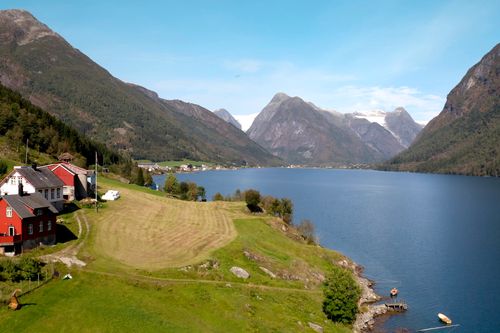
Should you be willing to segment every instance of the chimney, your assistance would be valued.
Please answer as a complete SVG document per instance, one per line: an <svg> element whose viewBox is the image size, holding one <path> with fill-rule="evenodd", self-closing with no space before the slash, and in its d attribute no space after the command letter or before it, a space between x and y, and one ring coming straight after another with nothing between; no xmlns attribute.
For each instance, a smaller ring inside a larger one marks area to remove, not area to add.
<svg viewBox="0 0 500 333"><path fill-rule="evenodd" d="M23 196L24 194L23 184L20 182L19 181L18 188L18 194L19 196Z"/></svg>
<svg viewBox="0 0 500 333"><path fill-rule="evenodd" d="M37 171L37 165L38 164L34 163L32 165L33 170Z"/></svg>

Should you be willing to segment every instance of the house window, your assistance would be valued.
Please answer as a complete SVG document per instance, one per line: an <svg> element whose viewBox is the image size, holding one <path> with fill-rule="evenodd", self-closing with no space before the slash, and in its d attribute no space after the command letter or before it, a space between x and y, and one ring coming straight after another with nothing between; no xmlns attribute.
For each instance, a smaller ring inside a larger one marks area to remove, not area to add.
<svg viewBox="0 0 500 333"><path fill-rule="evenodd" d="M36 215L39 216L43 215L43 210L41 209L37 209L36 211Z"/></svg>
<svg viewBox="0 0 500 333"><path fill-rule="evenodd" d="M12 217L12 207L7 207L6 210L6 217Z"/></svg>
<svg viewBox="0 0 500 333"><path fill-rule="evenodd" d="M33 226L32 224L28 224L28 234L31 235L33 234Z"/></svg>
<svg viewBox="0 0 500 333"><path fill-rule="evenodd" d="M49 200L48 199L48 189L45 189L44 193L45 199Z"/></svg>
<svg viewBox="0 0 500 333"><path fill-rule="evenodd" d="M53 189L51 189L51 200L54 200L55 196L55 190Z"/></svg>
<svg viewBox="0 0 500 333"><path fill-rule="evenodd" d="M17 177L18 184L22 184L22 177L20 176Z"/></svg>
<svg viewBox="0 0 500 333"><path fill-rule="evenodd" d="M52 230L52 222L49 220L47 224L47 230L50 231Z"/></svg>
<svg viewBox="0 0 500 333"><path fill-rule="evenodd" d="M39 231L40 233L43 232L43 221L40 221L39 226Z"/></svg>
<svg viewBox="0 0 500 333"><path fill-rule="evenodd" d="M57 198L59 199L61 195L61 189L59 188L57 188Z"/></svg>
<svg viewBox="0 0 500 333"><path fill-rule="evenodd" d="M10 178L10 184L12 185L16 185L16 179L14 176Z"/></svg>
<svg viewBox="0 0 500 333"><path fill-rule="evenodd" d="M42 196L43 194L43 190L38 190L38 191Z"/></svg>

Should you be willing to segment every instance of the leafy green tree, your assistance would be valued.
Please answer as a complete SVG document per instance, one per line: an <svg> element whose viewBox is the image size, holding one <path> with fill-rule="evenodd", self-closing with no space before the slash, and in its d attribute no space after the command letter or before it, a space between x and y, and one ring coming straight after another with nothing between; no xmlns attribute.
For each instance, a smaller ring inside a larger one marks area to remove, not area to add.
<svg viewBox="0 0 500 333"><path fill-rule="evenodd" d="M245 190L244 197L247 204L247 205L252 206L258 206L259 203L261 198L260 193L259 191L253 189Z"/></svg>
<svg viewBox="0 0 500 333"><path fill-rule="evenodd" d="M198 187L196 183L192 182L188 182L188 191L186 192L187 198L188 200L193 201L197 201L198 199Z"/></svg>
<svg viewBox="0 0 500 333"><path fill-rule="evenodd" d="M167 178L164 185L164 191L170 194L174 194L178 192L178 187L179 185L177 179L173 173L170 173Z"/></svg>
<svg viewBox="0 0 500 333"><path fill-rule="evenodd" d="M224 200L224 196L219 192L218 192L216 193L215 193L212 199L214 200L212 201L222 201Z"/></svg>
<svg viewBox="0 0 500 333"><path fill-rule="evenodd" d="M346 324L351 324L355 319L358 309L358 301L361 295L361 290L353 278L351 273L339 267L335 266L332 272L325 281L323 290L324 292L323 311L329 319L335 322Z"/></svg>
<svg viewBox="0 0 500 333"><path fill-rule="evenodd" d="M206 191L204 187L202 186L198 186L198 196L202 201L206 201Z"/></svg>
<svg viewBox="0 0 500 333"><path fill-rule="evenodd" d="M288 198L282 198L280 202L279 210L280 212L280 216L283 220L284 222L288 224L292 224L293 210L293 202Z"/></svg>
<svg viewBox="0 0 500 333"><path fill-rule="evenodd" d="M135 180L135 184L140 186L144 186L145 181L144 178L143 169L141 168L137 168L137 175Z"/></svg>

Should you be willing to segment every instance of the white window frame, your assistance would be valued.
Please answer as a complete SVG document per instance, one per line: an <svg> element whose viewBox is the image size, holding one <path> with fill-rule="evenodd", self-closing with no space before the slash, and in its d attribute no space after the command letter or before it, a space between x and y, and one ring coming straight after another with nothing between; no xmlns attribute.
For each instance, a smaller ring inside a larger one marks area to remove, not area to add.
<svg viewBox="0 0 500 333"><path fill-rule="evenodd" d="M51 231L52 229L52 222L50 219L47 223L47 231Z"/></svg>
<svg viewBox="0 0 500 333"><path fill-rule="evenodd" d="M40 221L39 224L39 233L42 233L44 228L43 225L43 221Z"/></svg>
<svg viewBox="0 0 500 333"><path fill-rule="evenodd" d="M12 216L12 207L8 206L7 208L6 206L6 217L7 217L11 218Z"/></svg>
<svg viewBox="0 0 500 333"><path fill-rule="evenodd" d="M51 200L54 200L55 198L55 189L51 189L50 192L50 196Z"/></svg>
<svg viewBox="0 0 500 333"><path fill-rule="evenodd" d="M29 235L33 235L33 224L28 224L28 233Z"/></svg>
<svg viewBox="0 0 500 333"><path fill-rule="evenodd" d="M61 189L59 188L57 188L57 198L58 200L61 196Z"/></svg>
<svg viewBox="0 0 500 333"><path fill-rule="evenodd" d="M48 200L49 196L48 191L48 189L45 189L44 192L45 199Z"/></svg>
<svg viewBox="0 0 500 333"><path fill-rule="evenodd" d="M16 177L14 176L13 175L10 179L10 184L12 185L16 185Z"/></svg>

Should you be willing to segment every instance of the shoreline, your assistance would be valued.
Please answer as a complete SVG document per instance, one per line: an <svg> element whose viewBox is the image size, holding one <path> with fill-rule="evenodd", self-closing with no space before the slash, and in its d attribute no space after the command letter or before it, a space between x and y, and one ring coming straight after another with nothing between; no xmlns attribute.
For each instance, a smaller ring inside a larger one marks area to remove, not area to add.
<svg viewBox="0 0 500 333"><path fill-rule="evenodd" d="M353 325L353 333L364 333L371 332L379 324L375 318L383 316L385 317L392 314L384 304L374 304L382 299L382 296L376 294L373 288L374 282L363 276L363 272L364 268L360 265L354 262L349 263L346 259L339 261L339 265L352 270L355 279L361 290L361 296L358 305L360 312L356 315L356 319Z"/></svg>

